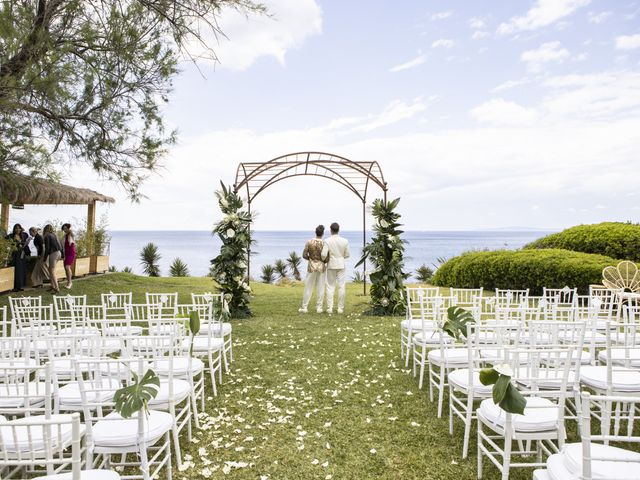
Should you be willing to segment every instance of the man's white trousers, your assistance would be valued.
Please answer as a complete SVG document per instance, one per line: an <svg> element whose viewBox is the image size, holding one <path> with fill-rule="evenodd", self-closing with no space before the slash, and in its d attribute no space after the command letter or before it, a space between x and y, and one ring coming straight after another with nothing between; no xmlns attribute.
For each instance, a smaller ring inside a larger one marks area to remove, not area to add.
<svg viewBox="0 0 640 480"><path fill-rule="evenodd" d="M316 302L316 310L322 310L325 290L325 272L312 272L307 274L305 281L305 287L303 297L302 309L306 310L310 301L314 288L315 288L317 297Z"/></svg>
<svg viewBox="0 0 640 480"><path fill-rule="evenodd" d="M344 311L346 280L345 269L328 269L326 273L326 297L327 311L332 312L333 308L335 287L338 286L338 311Z"/></svg>

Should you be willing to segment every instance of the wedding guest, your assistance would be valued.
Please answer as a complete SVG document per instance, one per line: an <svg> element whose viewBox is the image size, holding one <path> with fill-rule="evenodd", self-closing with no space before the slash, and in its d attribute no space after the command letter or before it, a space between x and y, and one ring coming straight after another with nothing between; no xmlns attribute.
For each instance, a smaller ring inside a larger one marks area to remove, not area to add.
<svg viewBox="0 0 640 480"><path fill-rule="evenodd" d="M28 230L33 240L33 245L35 248L36 261L31 275L31 279L33 287L38 288L42 287L45 278L49 279L49 273L45 263L45 256L44 239L37 227L32 227Z"/></svg>
<svg viewBox="0 0 640 480"><path fill-rule="evenodd" d="M24 230L20 224L15 224L11 233L5 237L13 241L15 249L12 253L11 266L14 266L14 291L23 291L26 284L26 256L30 256L30 251L28 246L29 236Z"/></svg>
<svg viewBox="0 0 640 480"><path fill-rule="evenodd" d="M329 258L326 275L326 298L327 312L332 315L333 309L335 287L338 286L338 300L337 313L341 315L344 311L346 286L345 265L345 260L350 256L348 240L339 236L339 224L334 222L330 225L331 235L325 242L323 253L328 252Z"/></svg>
<svg viewBox="0 0 640 480"><path fill-rule="evenodd" d="M62 255L62 248L51 224L49 224L44 227L43 233L44 239L44 254L48 268L51 282L51 290L55 293L59 293L59 287L55 272L56 266Z"/></svg>
<svg viewBox="0 0 640 480"><path fill-rule="evenodd" d="M326 252L323 256L324 241L323 243L324 225L319 225L315 230L316 237L307 241L304 247L302 255L304 259L308 260L307 273L305 280L305 289L304 289L302 306L299 310L300 313L307 313L307 308L315 287L317 299L316 300L316 309L317 313L322 313L323 309L325 275L327 256Z"/></svg>
<svg viewBox="0 0 640 480"><path fill-rule="evenodd" d="M61 226L64 233L64 265L66 276L66 282L65 288L70 289L72 288L72 270L76 257L76 250L75 237L70 224L66 223Z"/></svg>

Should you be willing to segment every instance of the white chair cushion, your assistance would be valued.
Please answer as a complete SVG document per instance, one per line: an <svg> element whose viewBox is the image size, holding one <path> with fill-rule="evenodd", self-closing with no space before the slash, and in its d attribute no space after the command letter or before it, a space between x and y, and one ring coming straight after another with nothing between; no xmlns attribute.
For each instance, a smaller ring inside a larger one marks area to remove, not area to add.
<svg viewBox="0 0 640 480"><path fill-rule="evenodd" d="M119 337L115 337L103 336L100 340L99 344L104 353L113 352L119 351L121 347L121 342ZM81 348L87 349L93 347L93 343L89 340L84 340L81 343Z"/></svg>
<svg viewBox="0 0 640 480"><path fill-rule="evenodd" d="M160 384L160 388L155 398L149 401L149 406L157 408L162 408L168 404L169 398L169 379L161 379ZM173 394L174 402L179 403L189 396L191 392L191 384L185 380L173 378Z"/></svg>
<svg viewBox="0 0 640 480"><path fill-rule="evenodd" d="M36 367L40 364L35 359L31 358L15 358L11 359L7 358L2 358L0 361L0 378L3 373L1 369L9 367L25 367L25 369ZM15 373L15 369L11 373Z"/></svg>
<svg viewBox="0 0 640 480"><path fill-rule="evenodd" d="M640 479L640 453L616 447L594 443L591 443L591 455L592 459L591 466L593 480L619 480ZM567 470L578 477L582 474L582 443L565 444L562 452L564 465ZM621 461L609 461L597 460L597 458L603 458L618 459Z"/></svg>
<svg viewBox="0 0 640 480"><path fill-rule="evenodd" d="M551 480L551 478L547 472L547 470L544 470L538 469L533 471L533 480Z"/></svg>
<svg viewBox="0 0 640 480"><path fill-rule="evenodd" d="M172 367L174 376L179 377L186 377L189 373L193 376L198 374L204 370L204 363L199 358L195 357L191 359L191 368L189 369L189 357L174 357ZM159 376L168 376L170 363L169 360L154 360L150 366Z"/></svg>
<svg viewBox="0 0 640 480"><path fill-rule="evenodd" d="M628 350L623 348L611 348L610 354L614 365L621 365L625 364L627 359L629 360L631 366L636 367L640 367L640 348L629 348ZM606 364L608 360L607 351L603 350L598 353L598 360L603 363Z"/></svg>
<svg viewBox="0 0 640 480"><path fill-rule="evenodd" d="M547 477L551 480L580 480L580 478L569 471L566 467L564 461L564 455L561 453L551 455L547 458L546 467Z"/></svg>
<svg viewBox="0 0 640 480"><path fill-rule="evenodd" d="M35 407L39 407L44 403L46 387L46 382L30 382L27 384L14 384L4 385L0 387L0 408L21 408L25 406L25 396L28 395L27 399L30 406Z"/></svg>
<svg viewBox="0 0 640 480"><path fill-rule="evenodd" d="M416 331L421 330L422 326L422 320L416 319L406 319L402 321L401 322L401 329L403 330L407 330L407 332L410 328L412 331Z"/></svg>
<svg viewBox="0 0 640 480"><path fill-rule="evenodd" d="M458 369L448 373L449 384L462 390L467 391L470 389L469 380L469 369ZM474 371L472 380L474 389L474 395L476 394L480 396L490 396L492 392L492 385L485 386L480 382L479 371Z"/></svg>
<svg viewBox="0 0 640 480"><path fill-rule="evenodd" d="M546 370L540 369L536 378L537 388L544 390L556 390L561 388L563 371L553 370ZM526 387L531 388L533 383L531 380L533 378L532 371L525 368L520 368L514 376L517 383ZM568 376L567 385L572 385L576 380L574 371L569 371Z"/></svg>
<svg viewBox="0 0 640 480"><path fill-rule="evenodd" d="M133 325L129 326L123 325L112 325L106 326L103 330L104 336L118 337L124 335L141 335L143 331L142 327Z"/></svg>
<svg viewBox="0 0 640 480"><path fill-rule="evenodd" d="M614 391L623 392L640 392L640 372L634 370L621 367L616 367L612 373L612 387ZM581 368L580 373L580 382L588 386L602 390L607 390L607 366L586 366Z"/></svg>
<svg viewBox="0 0 640 480"><path fill-rule="evenodd" d="M448 365L466 365L468 362L468 348L449 348L441 351L439 348L429 351L428 356L428 361L439 365L444 363Z"/></svg>
<svg viewBox="0 0 640 480"><path fill-rule="evenodd" d="M86 360L93 357L79 356L67 356L65 357L58 357L50 361L54 372L59 375L69 375L73 373L75 368L73 364L73 360ZM80 363L81 371L88 371L89 365L85 363Z"/></svg>
<svg viewBox="0 0 640 480"><path fill-rule="evenodd" d="M137 413L128 419L124 419L117 412L111 412L102 420L100 420L94 424L92 429L94 442L97 447L107 448L134 447L139 444L138 433L138 426ZM145 433L144 440L148 446L152 446L167 432L172 428L173 422L173 418L170 413L153 410L150 410L145 422Z"/></svg>
<svg viewBox="0 0 640 480"><path fill-rule="evenodd" d="M194 339L194 344L193 351L199 353L204 353L210 350L212 351L223 350L224 346L224 339L217 337L216 338L212 337L211 338L204 336L196 336ZM188 337L184 339L183 347L184 352L188 352L192 338Z"/></svg>
<svg viewBox="0 0 640 480"><path fill-rule="evenodd" d="M32 452L39 456L37 452L41 452L44 456L45 443L43 435L45 429L41 426L31 427L24 425L18 427L12 428L8 426L1 426L0 431L5 451L10 454L20 452ZM69 445L72 437L72 423L59 424L51 427L51 435L50 444L54 450L65 448ZM27 421L35 423L41 422L46 417L38 415L27 417L17 420L9 421L4 425L10 425L16 422L22 422ZM50 419L55 420L71 420L71 415L51 415ZM84 434L85 425L81 425L81 435ZM14 437L14 429L16 434Z"/></svg>
<svg viewBox="0 0 640 480"><path fill-rule="evenodd" d="M60 335L99 335L100 331L98 327L84 326L80 325L75 327L67 327L60 330Z"/></svg>
<svg viewBox="0 0 640 480"><path fill-rule="evenodd" d="M537 397L526 397L527 406L525 406L524 415L516 414L512 414L512 421L515 431L524 432L540 432L554 430L557 428L559 414L557 405L548 399ZM507 414L496 404L494 404L493 399L489 398L482 401L478 410L488 422L504 427Z"/></svg>
<svg viewBox="0 0 640 480"><path fill-rule="evenodd" d="M224 337L231 335L232 331L232 325L227 322L222 323L217 323L205 324L201 325L201 327L199 335L204 336L210 329L213 335L218 336L222 335Z"/></svg>
<svg viewBox="0 0 640 480"><path fill-rule="evenodd" d="M82 470L80 476L80 480L120 480L120 476L117 472L110 470ZM68 473L56 474L52 475L37 477L32 480L74 480L71 472Z"/></svg>
<svg viewBox="0 0 640 480"><path fill-rule="evenodd" d="M91 383L85 381L85 385L87 400L91 403L96 403L107 402L113 399L116 390L122 387L122 384L115 379L103 379L98 387L98 391L95 390ZM71 382L59 388L58 392L61 409L67 406L77 406L82 405L82 399L78 382Z"/></svg>
<svg viewBox="0 0 640 480"><path fill-rule="evenodd" d="M439 345L440 341L440 334L435 331L428 331L424 332L421 330L414 335L412 340L414 344L418 345L422 345L424 343L430 345ZM452 343L453 339L444 333L442 336L442 341L447 344Z"/></svg>

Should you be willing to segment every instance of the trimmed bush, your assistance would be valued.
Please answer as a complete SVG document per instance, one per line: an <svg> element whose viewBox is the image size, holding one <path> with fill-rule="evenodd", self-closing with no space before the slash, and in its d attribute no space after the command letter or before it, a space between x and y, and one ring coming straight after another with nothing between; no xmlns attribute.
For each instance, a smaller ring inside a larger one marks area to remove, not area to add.
<svg viewBox="0 0 640 480"><path fill-rule="evenodd" d="M555 248L603 255L617 259L624 259L634 261L640 261L640 224L613 222L606 222L597 224L575 226L558 233L552 234L537 240L525 246L524 249L542 249Z"/></svg>
<svg viewBox="0 0 640 480"><path fill-rule="evenodd" d="M542 293L543 287L561 288L565 286L578 287L580 293L587 293L590 284L600 284L602 279L602 271L606 266L618 264L618 260L604 256L559 249L548 249L536 250L531 249L514 251L508 250L469 252L453 258L444 263L437 271L433 280L434 285L464 288L474 288L483 287L489 290L498 288L505 289L520 289L529 288L531 294L538 295Z"/></svg>

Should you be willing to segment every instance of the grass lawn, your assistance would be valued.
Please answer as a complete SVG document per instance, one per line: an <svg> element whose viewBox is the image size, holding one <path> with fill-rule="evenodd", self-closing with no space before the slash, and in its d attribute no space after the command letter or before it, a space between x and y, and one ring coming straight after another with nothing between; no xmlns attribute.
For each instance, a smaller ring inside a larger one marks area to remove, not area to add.
<svg viewBox="0 0 640 480"><path fill-rule="evenodd" d="M429 402L427 390L418 390L416 381L403 366L399 354L400 318L363 317L368 298L362 295L362 285L348 285L346 314L330 316L311 313L303 315L297 312L302 295L302 285L274 286L254 283L253 318L234 322L234 360L231 373L225 376L217 397L208 399L202 431L197 431L191 446L184 442L183 452L187 457L189 468L183 472L174 471L174 479L223 478L252 479L362 479L377 478L400 479L466 480L476 478L475 431L471 435L471 454L467 460L461 460L463 430L461 422L456 420L454 436L448 435L448 418L436 419L436 405ZM212 281L206 278L150 278L118 273L74 281L73 294L87 294L92 302L98 302L100 292L134 291L134 301L143 301L145 291L180 291L181 301L188 302L190 292L211 291ZM515 469L510 476L514 480L531 478L531 470ZM500 478L495 468L486 463L484 479ZM7 296L1 296L0 305L7 305Z"/></svg>

